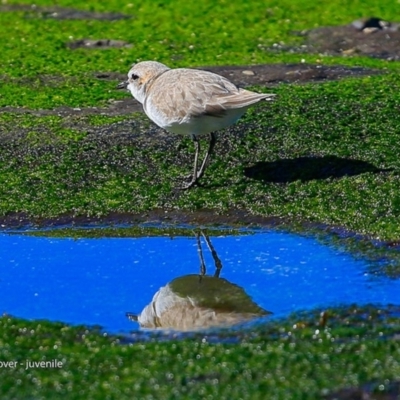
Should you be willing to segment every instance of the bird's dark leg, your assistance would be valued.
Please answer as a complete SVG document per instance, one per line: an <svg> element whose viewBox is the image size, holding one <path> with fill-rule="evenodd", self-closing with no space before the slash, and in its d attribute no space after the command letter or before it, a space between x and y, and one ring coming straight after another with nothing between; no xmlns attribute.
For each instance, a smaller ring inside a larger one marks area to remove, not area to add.
<svg viewBox="0 0 400 400"><path fill-rule="evenodd" d="M198 160L200 149L200 145L199 141L197 137L193 135L192 138L194 142L195 148L195 157L193 170L193 174L191 177L191 181L182 187L182 191L188 189L192 187L196 184L198 178L197 175Z"/></svg>
<svg viewBox="0 0 400 400"><path fill-rule="evenodd" d="M211 132L210 135L209 147L203 161L199 171L197 173L197 179L200 179L203 175L207 166L209 159L209 158L212 153L216 143L216 136L215 132Z"/></svg>
<svg viewBox="0 0 400 400"><path fill-rule="evenodd" d="M214 260L215 265L216 269L214 276L215 277L219 278L222 268L222 263L218 256L218 255L210 240L208 235L205 235L202 231L202 236L203 236L210 251Z"/></svg>
<svg viewBox="0 0 400 400"><path fill-rule="evenodd" d="M201 283L203 278L206 274L206 268L204 260L203 255L201 244L200 234L198 231L196 234L197 245L198 247L198 251L200 262L200 266L199 283Z"/></svg>
<svg viewBox="0 0 400 400"><path fill-rule="evenodd" d="M192 178L190 182L182 187L183 191L184 190L188 189L194 186L197 182L203 175L207 166L209 158L213 151L216 141L216 134L213 132L211 132L210 135L209 147L204 158L200 168L197 172L198 163L198 159L200 150L200 144L197 137L193 135L193 139L195 144L195 152L196 150L195 157L194 166Z"/></svg>
<svg viewBox="0 0 400 400"><path fill-rule="evenodd" d="M197 242L198 252L200 263L200 275L202 276L206 275L206 268L203 255L203 251L202 251L200 235L197 231L196 233L196 238Z"/></svg>

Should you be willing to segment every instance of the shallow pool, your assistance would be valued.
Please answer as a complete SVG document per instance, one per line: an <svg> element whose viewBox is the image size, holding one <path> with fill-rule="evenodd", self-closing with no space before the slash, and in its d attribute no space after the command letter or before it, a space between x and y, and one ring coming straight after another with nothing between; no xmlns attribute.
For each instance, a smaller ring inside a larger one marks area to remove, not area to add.
<svg viewBox="0 0 400 400"><path fill-rule="evenodd" d="M50 319L75 324L98 325L111 332L140 329L138 323L130 321L126 316L126 311L137 315L149 304L157 291L176 278L191 274L200 274L200 263L198 241L192 230L188 230L188 237L161 237L82 239L34 237L23 234L0 233L0 287L1 295L0 312L30 319ZM206 236L199 236L207 276L216 274L215 255L221 261L220 278L241 288L256 305L278 317L300 310L354 303L362 304L371 303L377 304L400 303L400 280L368 274L370 264L363 260L356 259L349 254L324 245L314 239L283 232L266 231L236 236L209 236L209 242L215 251L214 258L207 245Z"/></svg>

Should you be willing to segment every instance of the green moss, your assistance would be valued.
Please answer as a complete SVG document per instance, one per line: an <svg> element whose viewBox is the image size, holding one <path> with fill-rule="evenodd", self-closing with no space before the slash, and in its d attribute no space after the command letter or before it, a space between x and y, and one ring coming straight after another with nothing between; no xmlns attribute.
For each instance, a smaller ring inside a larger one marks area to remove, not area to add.
<svg viewBox="0 0 400 400"><path fill-rule="evenodd" d="M257 0L247 4L235 1L189 3L176 0L165 3L85 3L62 1L57 5L89 11L122 13L131 18L110 21L93 19L55 20L39 7L52 6L51 2L39 1L36 8L11 9L13 4L31 4L27 2L8 2L0 13L0 31L3 62L0 71L3 80L0 106L24 107L26 114L0 113L0 216L21 212L30 217L55 217L61 214L103 216L114 212L139 213L156 208L190 210L210 209L220 214L237 209L264 216L279 216L295 222L299 220L338 225L359 233L390 240L398 240L400 210L398 144L400 125L398 110L400 103L397 63L358 57L342 58L269 51L273 43L282 42L289 46L301 44L303 38L292 33L319 26L344 24L362 16L375 15L393 21L397 16L397 6L391 2L354 2L350 5L343 1L305 3L301 1L265 2ZM77 108L89 106L106 107L110 100L129 96L114 89L116 81L96 78L98 73L125 72L136 59L157 59L172 66L188 66L300 61L367 66L387 69L388 74L319 84L297 85L280 85L272 89L254 88L278 93L277 101L251 109L241 122L220 136L217 152L203 180L204 186L184 193L174 189L182 184L181 177L191 170L193 146L189 138L158 134L143 115L111 116L98 115L40 116L40 110L67 106ZM69 49L67 43L81 38L126 40L133 46L117 49Z"/></svg>
<svg viewBox="0 0 400 400"><path fill-rule="evenodd" d="M198 229L191 229L187 227L171 226L161 226L158 224L152 227L150 223L145 225L138 225L123 227L117 225L113 227L108 226L104 227L99 226L87 228L68 228L28 230L17 233L33 236L69 238L101 238L110 237L114 238L133 237L157 237L164 236L168 237L189 236L194 235ZM232 228L205 228L200 231L207 235L245 235L252 234L252 231Z"/></svg>
<svg viewBox="0 0 400 400"><path fill-rule="evenodd" d="M250 110L244 120L221 136L220 144L204 179L204 186L187 192L174 191L174 186L180 186L180 177L190 170L194 150L190 139L173 136L167 140L163 137L147 140L145 135L140 135L141 125L132 125L132 138L122 136L123 140L113 140L113 127L131 118L69 117L67 121L59 117L17 116L18 125L10 114L2 114L4 132L27 130L27 138L4 141L0 165L1 214L22 211L32 216L49 217L67 213L78 215L105 215L111 212L140 212L157 208L179 208L185 210L213 209L221 213L231 209L245 209L255 214L338 225L357 232L391 240L398 238L400 209L397 147L400 118L395 110L400 106L399 86L396 74L298 86L281 85L275 89L279 101ZM96 123L107 128L107 136L96 134ZM88 136L88 121L92 127Z"/></svg>
<svg viewBox="0 0 400 400"><path fill-rule="evenodd" d="M2 398L55 398L60 395L67 399L144 398L235 398L254 399L267 392L270 398L283 399L291 398L314 399L340 388L363 385L370 391L386 391L390 381L398 378L400 371L400 345L395 338L399 321L394 315L395 309L360 308L351 307L346 309L325 310L328 316L326 325L322 327L319 312L293 316L281 321L273 321L237 332L230 331L211 334L195 334L186 338L162 340L160 336L156 337L136 335L136 339L109 336L95 330L42 321L26 321L6 316L0 318L0 361L17 361L16 368L0 368ZM26 368L26 360L33 362L57 360L63 364L58 368Z"/></svg>
<svg viewBox="0 0 400 400"><path fill-rule="evenodd" d="M342 0L333 2L331 6L322 1L306 4L302 1L274 1L267 4L260 0L245 4L238 1L221 2L199 1L194 8L190 2L176 0L165 3L144 3L137 5L115 1L106 5L99 2L90 3L61 1L57 5L89 11L122 13L132 18L111 21L90 19L57 20L38 10L0 12L0 36L6 38L1 47L3 60L0 70L0 74L9 78L2 85L0 105L23 106L33 108L52 108L61 105L80 107L98 104L122 96L113 90L115 82L105 82L95 78L95 73L111 71L126 73L131 63L145 59L156 59L172 66L189 66L262 63L271 62L299 62L304 58L307 62L342 63L357 65L397 68L394 63L357 57L344 58L270 51L274 43L293 45L301 44L304 39L292 33L319 26L346 24L360 16L377 15L390 20L397 15L397 7L395 3L388 1L378 5L373 1L348 3ZM67 45L71 41L82 39L103 39L126 40L132 47L104 50L86 49L70 50ZM53 6L52 2L35 2L36 6ZM48 80L52 82L51 88L42 84ZM16 4L32 4L19 0ZM7 7L11 6L15 2L8 2Z"/></svg>

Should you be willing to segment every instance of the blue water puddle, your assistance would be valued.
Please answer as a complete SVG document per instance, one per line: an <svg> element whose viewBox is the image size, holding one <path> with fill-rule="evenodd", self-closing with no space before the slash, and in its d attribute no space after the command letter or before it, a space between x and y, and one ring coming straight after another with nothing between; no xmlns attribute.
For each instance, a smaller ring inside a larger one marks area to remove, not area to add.
<svg viewBox="0 0 400 400"><path fill-rule="evenodd" d="M139 329L138 323L128 320L125 312L140 313L159 289L178 277L190 274L199 274L200 266L197 240L190 229L187 237L163 237L80 239L35 237L21 234L0 233L0 289L1 293L0 312L28 319L46 319L75 324L99 325L109 332L130 331ZM274 317L281 317L295 311L346 304L382 304L399 303L400 281L369 274L369 265L365 260L356 259L349 254L321 244L317 240L283 232L269 231L239 236L213 236L209 238L222 264L220 277L242 288L258 306L273 313ZM202 236L204 261L209 275L215 274L214 260Z"/></svg>

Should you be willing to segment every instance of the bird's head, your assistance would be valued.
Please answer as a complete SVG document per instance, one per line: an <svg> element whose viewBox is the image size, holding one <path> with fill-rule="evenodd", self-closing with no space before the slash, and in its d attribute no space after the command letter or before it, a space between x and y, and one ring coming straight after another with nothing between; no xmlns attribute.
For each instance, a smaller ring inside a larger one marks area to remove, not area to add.
<svg viewBox="0 0 400 400"><path fill-rule="evenodd" d="M169 70L170 68L163 64L155 61L144 61L133 65L128 74L128 80L119 84L116 88L125 88L130 91L133 97L141 103L143 104L144 100L145 100L147 87L149 83L163 73Z"/></svg>

